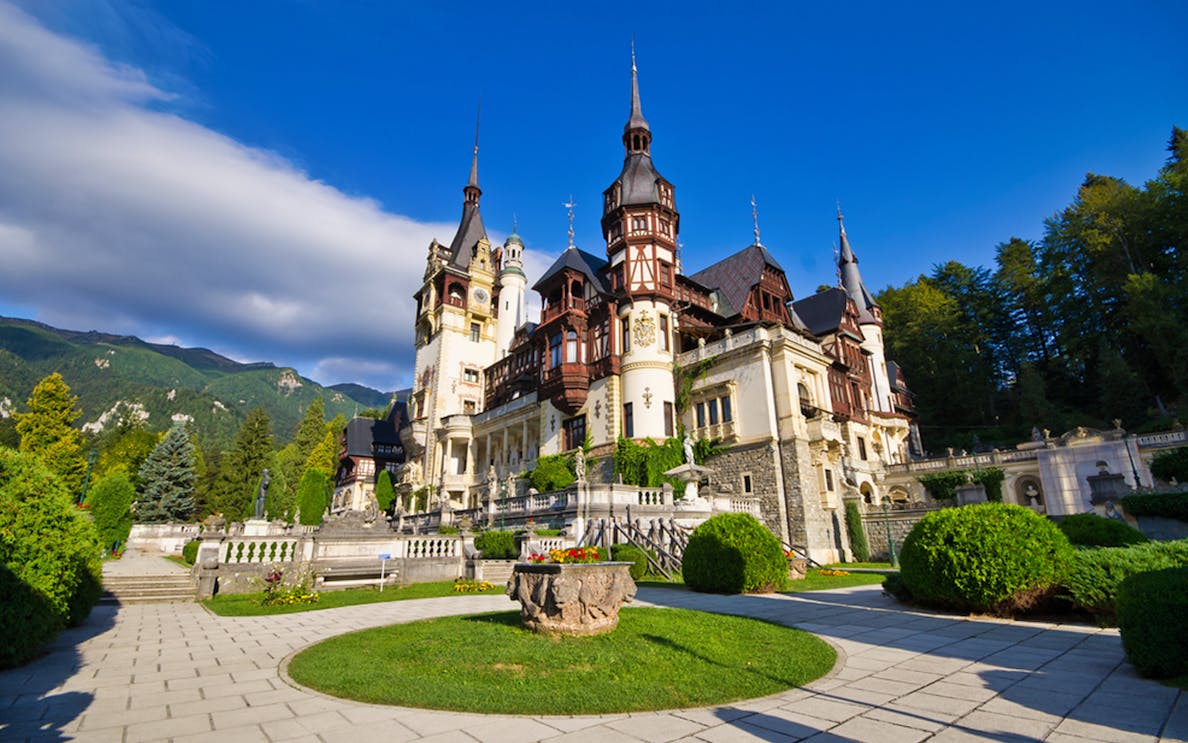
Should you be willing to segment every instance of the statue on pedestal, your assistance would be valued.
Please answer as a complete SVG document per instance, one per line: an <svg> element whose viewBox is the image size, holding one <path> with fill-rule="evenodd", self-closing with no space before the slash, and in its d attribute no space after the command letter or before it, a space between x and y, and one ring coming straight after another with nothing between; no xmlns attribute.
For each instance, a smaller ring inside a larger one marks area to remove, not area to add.
<svg viewBox="0 0 1188 743"><path fill-rule="evenodd" d="M270 483L270 476L269 471L266 467L263 471L262 478L254 504L254 519L263 519L265 511L265 502Z"/></svg>

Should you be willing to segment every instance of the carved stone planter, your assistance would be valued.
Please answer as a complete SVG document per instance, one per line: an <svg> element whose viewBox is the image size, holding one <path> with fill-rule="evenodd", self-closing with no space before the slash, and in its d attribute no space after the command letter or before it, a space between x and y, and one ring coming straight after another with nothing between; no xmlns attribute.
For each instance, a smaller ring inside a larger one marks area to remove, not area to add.
<svg viewBox="0 0 1188 743"><path fill-rule="evenodd" d="M604 562L587 564L517 563L507 584L506 595L520 602L522 622L525 627L539 633L574 635L595 635L610 632L617 626L619 610L623 603L630 602L636 593L636 586L629 573L631 562Z"/></svg>

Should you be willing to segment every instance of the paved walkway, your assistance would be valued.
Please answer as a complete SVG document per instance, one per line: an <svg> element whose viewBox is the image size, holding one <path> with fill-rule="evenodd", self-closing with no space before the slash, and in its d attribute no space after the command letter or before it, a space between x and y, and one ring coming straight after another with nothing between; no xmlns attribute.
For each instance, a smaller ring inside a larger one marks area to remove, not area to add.
<svg viewBox="0 0 1188 743"><path fill-rule="evenodd" d="M1124 659L1117 632L1089 627L957 618L903 610L873 586L791 596L714 596L667 589L641 589L637 605L676 606L757 617L805 628L839 647L839 663L832 674L804 688L737 704L663 712L583 717L523 717L462 714L368 705L339 700L290 686L277 670L283 660L295 651L323 638L362 628L438 616L513 608L504 596L469 596L395 602L271 617L219 618L195 604L98 606L85 626L63 633L46 656L21 668L0 673L0 740L147 741L380 741L589 742L650 741L879 741L1030 740L1183 741L1188 739L1188 694L1137 677Z"/></svg>

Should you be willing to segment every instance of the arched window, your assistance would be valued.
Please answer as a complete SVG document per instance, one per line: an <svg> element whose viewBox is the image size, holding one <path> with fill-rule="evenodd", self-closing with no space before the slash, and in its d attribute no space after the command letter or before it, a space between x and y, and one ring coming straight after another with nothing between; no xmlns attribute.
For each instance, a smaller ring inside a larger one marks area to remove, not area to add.
<svg viewBox="0 0 1188 743"><path fill-rule="evenodd" d="M577 333L573 330L566 331L566 363L578 363L579 359Z"/></svg>
<svg viewBox="0 0 1188 743"><path fill-rule="evenodd" d="M807 387L804 383L798 383L797 387L798 389L799 401L802 414L806 419L810 419L816 416L817 411L812 402L811 396Z"/></svg>

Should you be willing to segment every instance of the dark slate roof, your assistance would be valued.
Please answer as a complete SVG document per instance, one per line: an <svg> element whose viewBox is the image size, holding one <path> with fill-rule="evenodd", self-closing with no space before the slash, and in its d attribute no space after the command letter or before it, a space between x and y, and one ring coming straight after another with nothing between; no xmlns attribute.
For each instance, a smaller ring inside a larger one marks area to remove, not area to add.
<svg viewBox="0 0 1188 743"><path fill-rule="evenodd" d="M362 417L355 417L348 423L345 431L346 439L345 449L348 456L373 456L373 444L400 445L398 429L402 422L407 420L406 404L398 401L391 408L386 419L377 419Z"/></svg>
<svg viewBox="0 0 1188 743"><path fill-rule="evenodd" d="M762 277L763 268L768 265L782 272L782 267L770 253L762 245L752 245L690 276L696 282L708 288L717 289L723 302L719 301L719 314L726 318L738 314L745 305L752 288L759 283Z"/></svg>
<svg viewBox="0 0 1188 743"><path fill-rule="evenodd" d="M854 300L859 312L861 322L873 322L874 318L869 309L878 305L863 283L858 267L858 261L852 250L843 223L840 229L840 240L839 269L841 274L842 284L846 291Z"/></svg>
<svg viewBox="0 0 1188 743"><path fill-rule="evenodd" d="M632 84L631 107L629 119L624 129L628 131L635 128L649 129L648 123L642 114L639 91L637 71L634 61L634 56L633 54L632 71Z"/></svg>
<svg viewBox="0 0 1188 743"><path fill-rule="evenodd" d="M553 277L564 269L568 268L583 273L600 293L609 294L609 289L605 282L604 274L607 263L606 259L593 255L570 245L556 260L538 281L532 287L534 291L539 291Z"/></svg>
<svg viewBox="0 0 1188 743"><path fill-rule="evenodd" d="M625 206L655 204L660 202L658 183L661 177L655 169L650 155L642 153L633 153L626 158L620 175L607 191L613 190L615 183L620 184L620 204Z"/></svg>
<svg viewBox="0 0 1188 743"><path fill-rule="evenodd" d="M818 337L835 332L840 326L848 297L845 291L839 287L834 287L799 300L793 303L793 309L800 318L809 332Z"/></svg>
<svg viewBox="0 0 1188 743"><path fill-rule="evenodd" d="M468 267L472 249L479 240L487 237L477 203L466 202L464 206L463 214L457 231L450 245L450 265L464 269Z"/></svg>
<svg viewBox="0 0 1188 743"><path fill-rule="evenodd" d="M893 361L888 361L886 364L890 387L894 392L904 392L908 391L906 386L901 377L901 373L899 365Z"/></svg>

